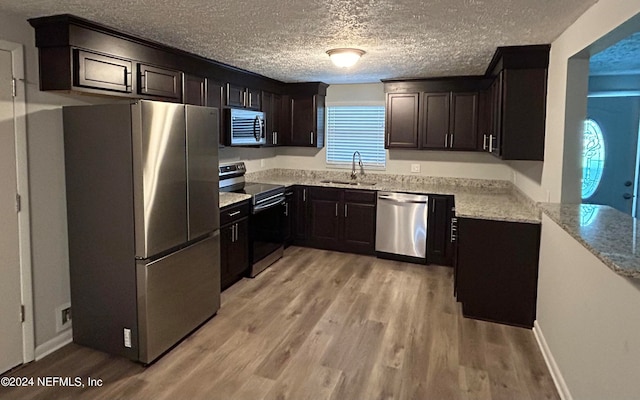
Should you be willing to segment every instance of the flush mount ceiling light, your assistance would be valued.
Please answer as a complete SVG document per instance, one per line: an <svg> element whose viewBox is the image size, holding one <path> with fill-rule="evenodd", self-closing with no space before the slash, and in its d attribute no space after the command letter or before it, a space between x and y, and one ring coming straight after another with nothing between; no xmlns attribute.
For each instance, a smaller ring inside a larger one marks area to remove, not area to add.
<svg viewBox="0 0 640 400"><path fill-rule="evenodd" d="M343 68L347 68L353 66L360 58L366 52L360 49L348 48L338 48L326 51L333 63L337 66Z"/></svg>

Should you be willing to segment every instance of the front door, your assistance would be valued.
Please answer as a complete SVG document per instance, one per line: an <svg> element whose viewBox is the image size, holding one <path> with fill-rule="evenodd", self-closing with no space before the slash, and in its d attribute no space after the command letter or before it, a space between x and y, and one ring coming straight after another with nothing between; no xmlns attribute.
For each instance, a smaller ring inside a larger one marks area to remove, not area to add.
<svg viewBox="0 0 640 400"><path fill-rule="evenodd" d="M638 152L638 137L640 105L640 97L603 97L601 98L589 98L587 116L596 123L603 135L605 151L601 179L592 195L584 199L585 203L608 205L630 215L633 215L636 178L636 163Z"/></svg>
<svg viewBox="0 0 640 400"><path fill-rule="evenodd" d="M0 50L0 222L2 226L0 230L0 374L22 363L23 357L22 329L21 314L21 284L18 229L18 216L16 210L16 192L17 194L15 131L14 126L14 107L12 91L12 54L8 51Z"/></svg>

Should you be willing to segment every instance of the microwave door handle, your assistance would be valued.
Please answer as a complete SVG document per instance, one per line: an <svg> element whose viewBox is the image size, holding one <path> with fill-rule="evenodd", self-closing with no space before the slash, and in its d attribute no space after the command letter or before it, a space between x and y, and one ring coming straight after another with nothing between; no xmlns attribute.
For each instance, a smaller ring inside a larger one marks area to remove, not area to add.
<svg viewBox="0 0 640 400"><path fill-rule="evenodd" d="M264 124L264 122L262 118L258 117L259 124L260 128L260 138L265 138L266 136L266 130Z"/></svg>
<svg viewBox="0 0 640 400"><path fill-rule="evenodd" d="M259 118L260 117L256 116L253 122L253 135L256 142L259 142L260 140L260 134L257 130L256 132L256 125L260 126ZM258 122L258 124L255 123Z"/></svg>

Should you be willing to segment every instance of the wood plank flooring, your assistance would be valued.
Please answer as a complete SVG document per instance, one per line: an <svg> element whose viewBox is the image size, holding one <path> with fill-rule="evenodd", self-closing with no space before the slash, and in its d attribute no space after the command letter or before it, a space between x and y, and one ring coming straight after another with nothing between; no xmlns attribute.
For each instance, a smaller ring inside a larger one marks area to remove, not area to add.
<svg viewBox="0 0 640 400"><path fill-rule="evenodd" d="M560 399L530 330L463 318L452 293L452 269L447 267L424 266L307 248L291 247L285 251L285 257L256 278L243 280L223 293L222 307L217 315L158 361L146 368L133 362L72 344L37 362L31 363L11 372L9 376L34 377L57 376L102 379L102 387L56 387L0 388L0 399L210 399L267 400L454 399L516 399L521 400Z"/></svg>

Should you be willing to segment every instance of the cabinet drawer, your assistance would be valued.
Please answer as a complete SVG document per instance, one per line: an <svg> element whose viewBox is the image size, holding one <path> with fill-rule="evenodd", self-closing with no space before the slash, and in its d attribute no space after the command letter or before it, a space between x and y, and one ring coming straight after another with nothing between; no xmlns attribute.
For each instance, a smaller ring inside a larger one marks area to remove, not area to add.
<svg viewBox="0 0 640 400"><path fill-rule="evenodd" d="M74 49L74 60L75 64L74 73L74 85L79 86L128 93L132 93L132 62L127 60L117 58L94 53L77 49Z"/></svg>
<svg viewBox="0 0 640 400"><path fill-rule="evenodd" d="M238 220L239 219L248 216L250 212L250 208L249 201L245 201L241 203L225 207L220 210L220 225L223 226Z"/></svg>
<svg viewBox="0 0 640 400"><path fill-rule="evenodd" d="M342 189L330 188L310 187L308 191L311 199L314 200L342 201L341 200Z"/></svg>
<svg viewBox="0 0 640 400"><path fill-rule="evenodd" d="M350 202L371 204L375 204L376 200L376 192L367 190L350 190L346 189L348 190L344 190L344 198L345 202Z"/></svg>

